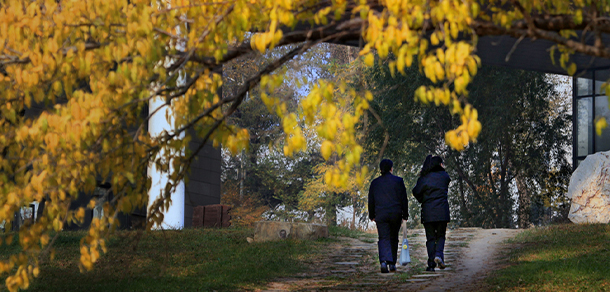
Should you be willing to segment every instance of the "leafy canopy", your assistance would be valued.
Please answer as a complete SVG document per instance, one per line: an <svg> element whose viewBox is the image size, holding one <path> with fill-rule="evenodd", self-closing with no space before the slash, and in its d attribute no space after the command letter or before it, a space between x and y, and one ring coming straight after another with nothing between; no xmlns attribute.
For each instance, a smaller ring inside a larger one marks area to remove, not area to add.
<svg viewBox="0 0 610 292"><path fill-rule="evenodd" d="M170 177L158 200L148 205L147 229L163 221L163 212L171 203L171 192L184 177L194 156L206 142L221 143L236 154L248 144L248 130L226 124L226 118L237 110L249 90L260 85L261 98L268 108L282 118L282 128L286 135L284 153L289 156L305 149L307 142L298 121L315 122L324 158L337 157L337 161L325 177L325 183L337 187L347 186L350 172L355 171L364 179L367 169L360 166L363 148L357 143L354 128L368 108L374 95L350 90L340 82L319 82L300 103L300 111L293 112L273 93L282 82L282 74L270 75L286 62L320 42L365 40L361 53L369 66L373 64L375 52L383 59L391 52L397 57L389 66L393 73L416 64L433 84L417 89L416 96L421 102L447 106L452 113L460 117L460 125L445 134L446 143L458 151L476 139L481 129L477 111L466 102L467 88L481 63L474 49L478 35L505 35L549 40L557 44L561 65L572 75L576 69L569 57L573 52L606 58L610 56L601 39L602 34L610 31L606 17L610 11L609 2L586 0L502 0L390 0L380 1L260 0L198 1L84 0L1 0L0 5L0 137L0 203L0 219L10 223L15 212L33 201L47 200L43 216L18 232L23 252L0 264L0 271L12 273L5 282L10 291L26 287L39 272L37 260L50 249L50 231L61 231L65 224L84 220L85 209L69 210L70 203L82 192L91 193L99 181L112 184L113 199L104 205L104 218L93 221L81 247L81 268L89 271L105 249L105 238L117 226L116 215L147 204L150 184L146 171L150 163ZM217 92L223 83L222 65L253 50L262 52L288 44L298 44L253 75L232 95L223 97ZM165 114L173 127L155 136L146 132L147 116L142 113L154 99L163 101L161 107L149 109L154 113ZM335 88L350 97L352 111L342 112L334 96ZM585 29L593 35L593 44L575 39L575 30ZM202 141L196 151L184 150L195 134Z"/></svg>

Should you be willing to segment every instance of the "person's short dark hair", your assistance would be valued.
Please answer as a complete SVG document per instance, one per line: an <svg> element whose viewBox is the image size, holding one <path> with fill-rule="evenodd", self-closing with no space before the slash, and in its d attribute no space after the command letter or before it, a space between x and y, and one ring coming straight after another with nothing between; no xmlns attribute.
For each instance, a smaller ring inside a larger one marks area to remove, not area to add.
<svg viewBox="0 0 610 292"><path fill-rule="evenodd" d="M393 166L393 162L391 160L387 159L383 159L380 163L380 170L382 174L383 174L389 173Z"/></svg>

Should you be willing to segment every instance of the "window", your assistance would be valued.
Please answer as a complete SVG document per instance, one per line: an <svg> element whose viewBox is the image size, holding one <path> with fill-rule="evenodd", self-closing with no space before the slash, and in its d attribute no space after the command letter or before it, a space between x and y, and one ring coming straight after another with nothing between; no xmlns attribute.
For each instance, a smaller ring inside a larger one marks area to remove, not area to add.
<svg viewBox="0 0 610 292"><path fill-rule="evenodd" d="M592 100L591 96L586 98L582 98L577 100L577 114L576 112L577 120L577 156L585 156L592 153L593 147L593 130L592 119L593 121L592 112Z"/></svg>
<svg viewBox="0 0 610 292"><path fill-rule="evenodd" d="M608 100L607 96L604 95L600 96L595 96L595 117L605 117L607 121L610 121L610 110L608 106ZM607 128L602 131L602 135L595 137L596 141L595 146L595 152L607 151L610 150L610 129Z"/></svg>
<svg viewBox="0 0 610 292"><path fill-rule="evenodd" d="M593 87L592 80L588 78L577 78L576 95L580 96L589 95L593 92L592 87Z"/></svg>
<svg viewBox="0 0 610 292"><path fill-rule="evenodd" d="M573 162L574 168L590 154L597 152L606 151L610 151L610 128L603 129L601 137L597 135L594 130L594 121L596 117L604 117L610 122L610 112L608 99L602 86L610 76L610 69L585 70L578 78L574 78L573 86L574 90L573 95L574 99L573 108L574 121L573 125L574 133Z"/></svg>

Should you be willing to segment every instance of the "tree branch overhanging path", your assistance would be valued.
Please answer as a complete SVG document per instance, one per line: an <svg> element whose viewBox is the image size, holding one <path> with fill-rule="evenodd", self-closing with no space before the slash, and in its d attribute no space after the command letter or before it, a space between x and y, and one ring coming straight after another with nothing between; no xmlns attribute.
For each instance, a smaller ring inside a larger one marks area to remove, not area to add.
<svg viewBox="0 0 610 292"><path fill-rule="evenodd" d="M300 103L298 114L290 111L273 93L282 80L281 66L319 42L348 43L359 46L365 63L371 67L377 59L396 58L388 64L393 74L403 72L405 67L417 66L434 85L417 88L416 97L421 102L446 106L451 113L460 117L461 123L445 134L446 144L459 151L476 140L481 128L477 112L468 102L466 88L482 63L474 48L478 37L504 35L516 38L544 39L556 44L561 66L571 75L577 71L569 56L575 53L609 59L610 51L604 42L604 34L610 32L609 4L602 1L573 2L566 0L553 1L555 6L525 0L506 3L466 1L252 1L240 0L209 3L183 0L154 2L89 0L85 1L6 1L0 5L0 116L1 184L0 200L4 206L0 213L0 220L11 222L15 213L32 202L46 200L44 212L38 221L20 230L18 238L23 250L19 256L2 262L0 271L10 274L5 282L9 290L25 289L39 273L38 262L42 251L51 247L50 232L61 231L66 224L83 222L85 211L95 207L96 201L75 210L69 208L81 192L91 193L100 181L111 185L114 199L104 204L104 217L93 221L82 244L80 266L83 271L90 270L106 249L106 240L118 224L117 216L147 205L151 182L146 171L151 164L170 178L159 199L149 206L146 228L150 229L163 222L163 212L170 207L172 190L184 179L193 158L205 143L221 144L235 154L247 146L249 136L246 130L227 123L227 118L239 108L247 92L259 87L264 105L283 119L281 126L286 135L283 150L289 157L307 146L300 122L315 126L323 156L338 161L325 175L325 183L343 189L352 177L361 185L367 175L367 166L361 163L362 150L354 130L374 97L371 92L346 91L341 83L319 82ZM249 54L276 50L284 52L262 70L246 78L246 82L235 94L224 96L218 91L223 85L222 66ZM166 115L173 128L153 137L145 131L149 118L141 114L154 99L165 101L154 113ZM349 95L352 104L351 111L338 111L337 94ZM193 152L183 150L195 140L200 144ZM39 115L23 114L32 109L38 109Z"/></svg>

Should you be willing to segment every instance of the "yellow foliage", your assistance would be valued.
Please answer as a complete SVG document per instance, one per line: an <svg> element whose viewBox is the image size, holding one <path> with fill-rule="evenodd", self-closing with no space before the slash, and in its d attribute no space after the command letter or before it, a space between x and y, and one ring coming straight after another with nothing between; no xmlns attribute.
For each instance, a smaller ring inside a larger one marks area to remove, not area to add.
<svg viewBox="0 0 610 292"><path fill-rule="evenodd" d="M18 1L7 0L0 3L0 88L0 148L5 154L0 160L0 221L11 222L13 214L34 201L47 200L44 216L18 233L23 250L19 255L0 262L0 270L9 274L5 283L10 291L26 288L39 271L36 265L31 265L49 245L49 232L61 231L68 222L83 220L85 210L70 211L69 206L82 192L92 193L100 179L111 184L117 204L104 204L104 217L92 223L81 249L81 269L89 270L105 251L105 239L118 226L114 216L146 205L151 182L145 173L150 165L169 174L170 179L158 200L151 202L146 227L150 228L163 221L163 212L171 203L171 192L185 176L191 157L184 151L194 135L205 138L216 146L221 144L235 154L248 146L250 136L247 130L226 124L226 119L239 106L243 96L224 97L219 94L223 76L216 70L224 63L253 50L265 52L279 45L331 39L323 33L308 31L304 40L284 29L307 23L327 25L332 29L360 27L364 46L360 53L366 66L374 66L376 53L380 59L393 55L392 72L404 73L404 68L416 64L435 85L418 88L415 96L420 102L447 106L451 113L460 116L461 125L446 133L446 143L458 151L475 141L482 129L476 111L467 104L467 88L482 62L476 54L475 23L484 20L498 32L524 20L524 13L544 11L552 15L571 15L576 23L587 21L588 1L519 1L521 8L491 2L483 12L475 0L451 1L395 0L376 2L374 9L368 1L332 1L319 8L320 1L260 1L244 0L208 2L163 0L159 2L106 0L61 1L47 0ZM343 188L352 183L362 185L366 179L366 168L361 166L362 148L358 143L355 129L374 96L371 92L356 93L336 84L322 81L311 89L310 94L299 102L300 110L294 114L274 93L283 81L283 74L271 74L279 65L249 79L248 90L260 82L262 100L270 111L280 116L286 137L284 153L289 156L306 149L308 143L301 127L305 124L316 129L323 157L334 162L321 176L331 188ZM146 132L147 119L140 114L156 99L163 101L158 113L167 117L174 130L153 135ZM577 72L568 47L559 45L560 65L570 74ZM43 112L35 117L21 115L23 109L44 106ZM607 124L604 118L595 121L598 134ZM561 30L560 37L573 37L573 30ZM601 1L597 11L608 11L608 3ZM332 26L345 19L346 26Z"/></svg>
<svg viewBox="0 0 610 292"><path fill-rule="evenodd" d="M608 126L608 124L604 116L599 118L596 118L595 124L596 132L598 136L601 136L602 134L603 129L607 128Z"/></svg>

